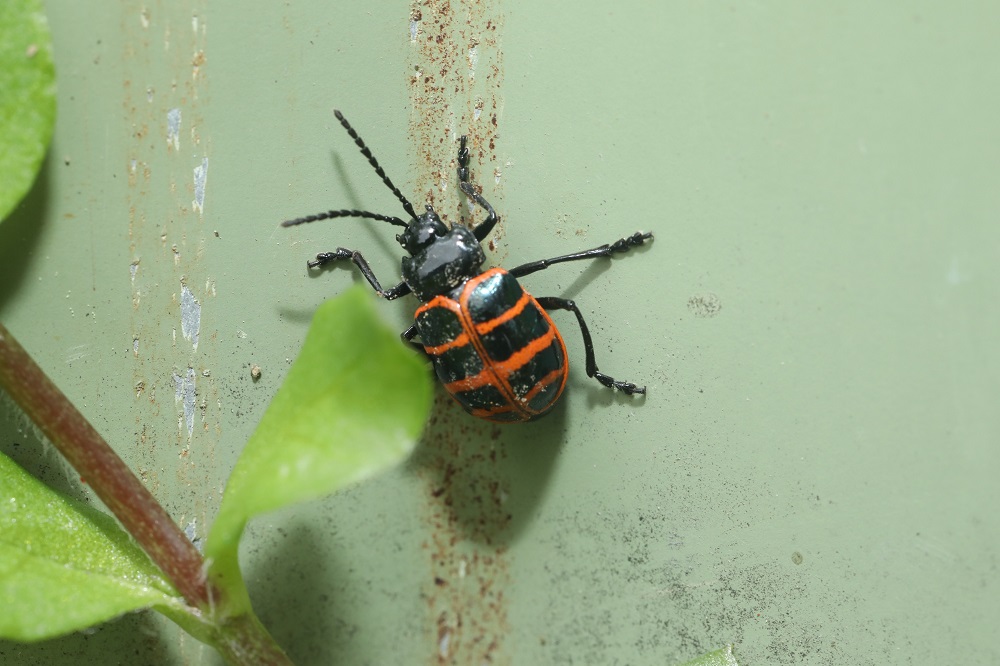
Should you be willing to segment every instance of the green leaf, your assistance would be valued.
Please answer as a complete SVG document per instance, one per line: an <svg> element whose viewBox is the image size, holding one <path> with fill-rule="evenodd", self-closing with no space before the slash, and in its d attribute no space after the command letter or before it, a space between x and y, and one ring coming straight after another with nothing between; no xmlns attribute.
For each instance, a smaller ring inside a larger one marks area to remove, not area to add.
<svg viewBox="0 0 1000 666"><path fill-rule="evenodd" d="M730 644L723 648L713 652L704 655L686 663L680 666L738 666L738 662L733 652L733 646Z"/></svg>
<svg viewBox="0 0 1000 666"><path fill-rule="evenodd" d="M302 350L244 450L228 482L220 509L205 546L212 576L232 597L230 612L248 607L236 560L238 541L249 517L301 501L319 497L369 477L403 459L414 447L429 413L432 389L425 361L400 343L398 336L375 316L371 296L358 287L322 305L317 311Z"/></svg>
<svg viewBox="0 0 1000 666"><path fill-rule="evenodd" d="M40 640L83 629L130 611L156 605L173 617L184 614L184 604L156 567L111 517L91 507L59 495L32 477L6 456L0 454L0 638L24 641Z"/></svg>
<svg viewBox="0 0 1000 666"><path fill-rule="evenodd" d="M56 110L55 81L51 36L40 0L17 0L0 3L0 131L0 220L5 219L33 184L40 167L53 132Z"/></svg>

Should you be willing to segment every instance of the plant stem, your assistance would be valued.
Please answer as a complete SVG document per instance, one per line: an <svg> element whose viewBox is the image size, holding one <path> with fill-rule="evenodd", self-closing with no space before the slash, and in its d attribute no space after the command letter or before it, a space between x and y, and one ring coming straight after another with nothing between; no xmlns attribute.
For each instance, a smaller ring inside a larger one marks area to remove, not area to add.
<svg viewBox="0 0 1000 666"><path fill-rule="evenodd" d="M220 637L215 646L229 664L249 664L255 666L292 666L292 662L273 639L253 613L246 613L230 619L222 627Z"/></svg>
<svg viewBox="0 0 1000 666"><path fill-rule="evenodd" d="M225 607L225 591L207 579L204 559L164 509L94 428L47 376L4 326L0 323L0 388L4 389L68 461L169 579L191 608L206 624L202 637L209 639L230 664L291 665L288 658L251 611L232 617L220 617L216 610Z"/></svg>
<svg viewBox="0 0 1000 666"><path fill-rule="evenodd" d="M187 602L195 608L207 608L210 599L219 600L219 590L209 590L203 571L203 560L195 547L145 487L94 428L47 376L4 326L0 323L0 384L83 478L160 569L164 572Z"/></svg>

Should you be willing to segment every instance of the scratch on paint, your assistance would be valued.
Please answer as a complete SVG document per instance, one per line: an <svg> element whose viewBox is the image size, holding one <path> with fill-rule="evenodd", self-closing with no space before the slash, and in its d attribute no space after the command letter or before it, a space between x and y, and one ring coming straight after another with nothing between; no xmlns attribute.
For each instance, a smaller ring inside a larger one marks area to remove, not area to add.
<svg viewBox="0 0 1000 666"><path fill-rule="evenodd" d="M195 167L194 172L194 192L195 198L192 203L193 209L203 214L206 182L207 178L208 158L204 156L200 165Z"/></svg>
<svg viewBox="0 0 1000 666"><path fill-rule="evenodd" d="M89 344L82 344L70 348L67 352L65 361L67 364L71 364L82 359L89 354Z"/></svg>
<svg viewBox="0 0 1000 666"><path fill-rule="evenodd" d="M167 117L167 141L168 147L179 151L179 135L181 123L181 111L178 107L168 110Z"/></svg>
<svg viewBox="0 0 1000 666"><path fill-rule="evenodd" d="M181 312L181 331L184 338L192 343L193 347L197 350L200 327L200 322L201 306L190 290L186 285L182 285L180 304Z"/></svg>
<svg viewBox="0 0 1000 666"><path fill-rule="evenodd" d="M175 386L175 401L183 404L183 425L179 418L179 426L186 426L188 437L192 437L194 424L196 391L195 388L195 372L193 368L188 367L183 377L175 372L173 374L173 378Z"/></svg>

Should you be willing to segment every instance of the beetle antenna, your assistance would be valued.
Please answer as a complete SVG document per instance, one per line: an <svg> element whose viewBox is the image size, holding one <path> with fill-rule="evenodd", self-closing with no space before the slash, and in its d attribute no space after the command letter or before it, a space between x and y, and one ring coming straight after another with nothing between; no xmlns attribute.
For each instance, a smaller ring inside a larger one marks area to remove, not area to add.
<svg viewBox="0 0 1000 666"><path fill-rule="evenodd" d="M381 167L372 153L358 134L339 110L334 110L335 116L352 138L362 153L368 160L371 165L387 187L391 190L403 206L405 212L413 218L417 216L411 204L400 191L392 182Z"/></svg>
<svg viewBox="0 0 1000 666"><path fill-rule="evenodd" d="M365 211L353 210L333 210L285 221L281 223L281 226L288 227L311 222L340 217L356 217L389 222L394 225L399 226L406 227L408 224L399 218Z"/></svg>

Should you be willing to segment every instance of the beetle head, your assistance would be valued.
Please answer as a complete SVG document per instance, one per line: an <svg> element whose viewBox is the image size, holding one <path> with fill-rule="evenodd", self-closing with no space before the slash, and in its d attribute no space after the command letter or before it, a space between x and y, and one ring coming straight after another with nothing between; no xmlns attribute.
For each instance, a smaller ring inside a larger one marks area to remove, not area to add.
<svg viewBox="0 0 1000 666"><path fill-rule="evenodd" d="M425 249L439 238L447 234L449 230L430 205L428 203L425 213L412 219L403 233L397 235L396 239L409 254L413 255Z"/></svg>

